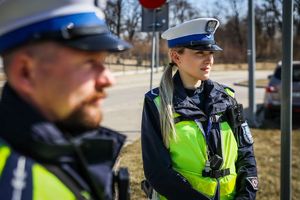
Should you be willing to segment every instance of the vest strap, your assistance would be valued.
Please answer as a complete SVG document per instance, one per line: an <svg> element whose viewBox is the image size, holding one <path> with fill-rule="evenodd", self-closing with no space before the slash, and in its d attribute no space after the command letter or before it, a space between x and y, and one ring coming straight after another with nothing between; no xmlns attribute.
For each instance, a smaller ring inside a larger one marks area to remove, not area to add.
<svg viewBox="0 0 300 200"><path fill-rule="evenodd" d="M210 116L210 120L215 123L222 122L227 120L225 112L221 114L218 114Z"/></svg>
<svg viewBox="0 0 300 200"><path fill-rule="evenodd" d="M57 177L71 190L78 200L88 200L86 199L92 200L92 197L87 197L83 194L84 190L75 180L66 174L63 170L56 166L52 165L45 165L46 169L52 173Z"/></svg>
<svg viewBox="0 0 300 200"><path fill-rule="evenodd" d="M203 170L202 172L202 176L204 177L217 178L215 179L226 176L230 174L230 169L228 168L224 169L218 170L211 170L207 172L208 171Z"/></svg>

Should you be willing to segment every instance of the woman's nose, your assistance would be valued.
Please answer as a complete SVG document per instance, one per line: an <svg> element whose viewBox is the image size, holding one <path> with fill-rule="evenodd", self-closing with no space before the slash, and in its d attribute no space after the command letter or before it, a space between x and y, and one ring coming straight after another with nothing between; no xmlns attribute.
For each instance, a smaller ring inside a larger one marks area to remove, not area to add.
<svg viewBox="0 0 300 200"><path fill-rule="evenodd" d="M213 54L211 53L207 53L209 54L205 54L205 61L208 62L212 62L213 58Z"/></svg>

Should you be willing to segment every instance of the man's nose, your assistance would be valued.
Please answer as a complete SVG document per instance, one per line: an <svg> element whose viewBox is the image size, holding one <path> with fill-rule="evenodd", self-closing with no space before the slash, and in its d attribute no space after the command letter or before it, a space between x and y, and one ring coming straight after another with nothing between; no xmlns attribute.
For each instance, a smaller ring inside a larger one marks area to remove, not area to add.
<svg viewBox="0 0 300 200"><path fill-rule="evenodd" d="M109 87L115 84L116 82L116 81L112 73L109 69L105 68L104 69L100 71L96 78L96 89L100 89L101 90L102 88Z"/></svg>

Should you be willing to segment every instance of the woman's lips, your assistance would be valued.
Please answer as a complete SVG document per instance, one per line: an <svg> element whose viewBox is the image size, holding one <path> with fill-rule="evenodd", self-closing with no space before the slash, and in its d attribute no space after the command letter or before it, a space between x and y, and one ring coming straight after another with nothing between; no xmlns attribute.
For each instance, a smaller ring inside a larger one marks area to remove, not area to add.
<svg viewBox="0 0 300 200"><path fill-rule="evenodd" d="M201 71L206 71L206 72L210 71L210 67L204 67L199 69L203 70Z"/></svg>

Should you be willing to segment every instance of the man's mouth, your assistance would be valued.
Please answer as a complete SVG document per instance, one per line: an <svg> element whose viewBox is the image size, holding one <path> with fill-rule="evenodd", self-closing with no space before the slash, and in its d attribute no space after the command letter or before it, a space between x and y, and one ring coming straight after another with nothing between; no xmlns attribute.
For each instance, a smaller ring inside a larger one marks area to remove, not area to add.
<svg viewBox="0 0 300 200"><path fill-rule="evenodd" d="M98 104L102 102L107 96L106 92L100 92L102 93L98 93L91 96L84 101L83 104Z"/></svg>

